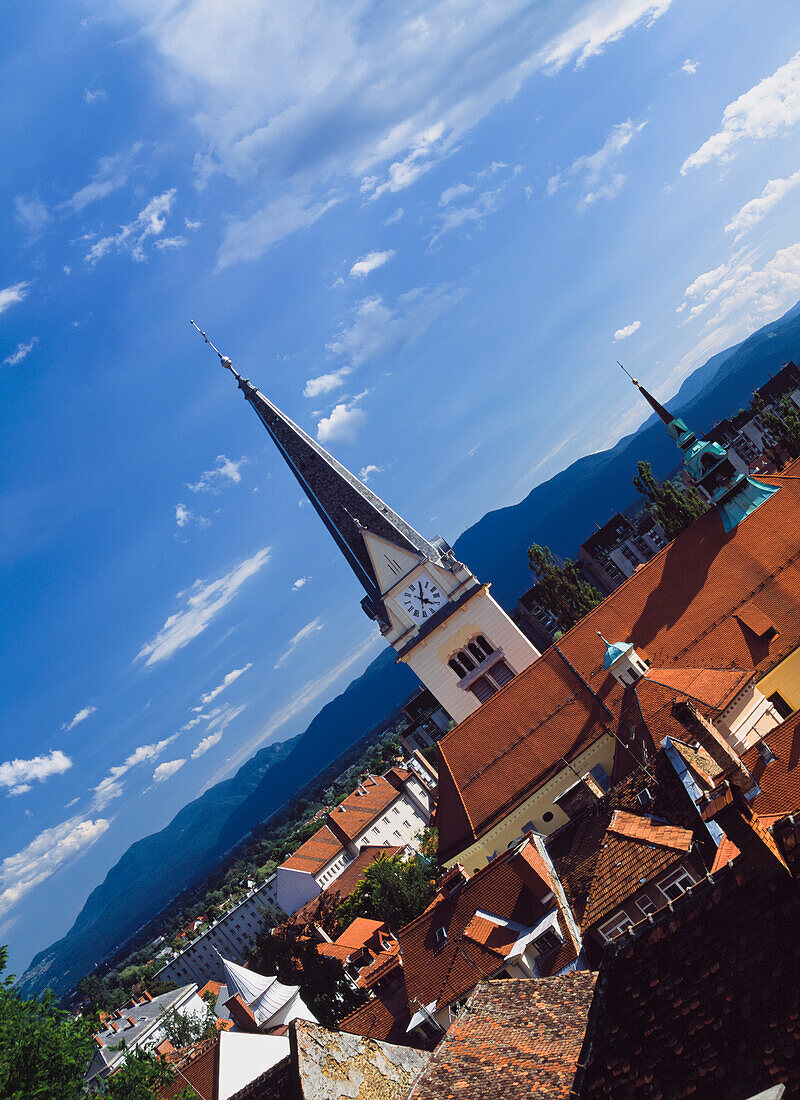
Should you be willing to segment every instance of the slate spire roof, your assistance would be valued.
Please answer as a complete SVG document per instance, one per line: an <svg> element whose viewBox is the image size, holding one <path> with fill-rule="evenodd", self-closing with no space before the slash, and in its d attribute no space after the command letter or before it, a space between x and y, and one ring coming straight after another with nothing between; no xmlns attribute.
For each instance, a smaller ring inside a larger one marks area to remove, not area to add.
<svg viewBox="0 0 800 1100"><path fill-rule="evenodd" d="M362 605L370 617L384 618L380 588L362 533L366 530L413 554L419 554L437 562L444 556L440 549L422 536L355 476L270 401L248 380L239 375L228 358L217 352L223 365L234 377L245 398L253 408L309 500L367 593Z"/></svg>

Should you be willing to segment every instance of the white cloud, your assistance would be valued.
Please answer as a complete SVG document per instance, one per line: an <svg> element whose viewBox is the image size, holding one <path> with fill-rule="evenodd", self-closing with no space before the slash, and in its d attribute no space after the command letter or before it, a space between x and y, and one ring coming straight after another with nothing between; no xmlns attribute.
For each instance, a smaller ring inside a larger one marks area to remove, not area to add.
<svg viewBox="0 0 800 1100"><path fill-rule="evenodd" d="M28 760L18 759L0 763L0 787L6 788L10 795L17 795L30 791L32 781L42 782L54 775L62 774L72 766L72 760L60 750L53 750L49 754L32 758Z"/></svg>
<svg viewBox="0 0 800 1100"><path fill-rule="evenodd" d="M424 10L401 5L370 6L351 0L322 6L303 0L227 5L211 0L193 0L165 5L158 0L117 0L156 52L170 96L192 114L208 152L197 159L201 182L219 170L252 187L248 200L261 208L229 222L218 256L218 267L258 256L282 237L312 224L336 202L360 189L372 198L408 187L434 164L457 149L463 137L499 103L512 99L534 72L584 64L638 23L652 21L668 9L671 0L578 0L571 4L508 0L490 5L477 0L430 0Z"/></svg>
<svg viewBox="0 0 800 1100"><path fill-rule="evenodd" d="M0 914L7 912L27 894L68 862L82 853L98 840L109 827L109 821L101 818L93 821L74 817L60 824L45 830L19 852L4 859L0 865Z"/></svg>
<svg viewBox="0 0 800 1100"><path fill-rule="evenodd" d="M701 167L715 160L728 161L735 155L737 144L744 140L756 141L775 136L800 121L800 51L784 65L727 106L723 113L721 129L708 138L705 143L685 160L681 168L681 174L686 175L691 169Z"/></svg>
<svg viewBox="0 0 800 1100"><path fill-rule="evenodd" d="M460 197L471 192L475 188L463 182L451 186L442 191L439 202L440 207L447 205L454 199Z"/></svg>
<svg viewBox="0 0 800 1100"><path fill-rule="evenodd" d="M16 366L25 359L31 352L38 341L38 337L34 337L27 343L19 343L14 351L5 358L2 362L2 366Z"/></svg>
<svg viewBox="0 0 800 1100"><path fill-rule="evenodd" d="M339 679L355 663L364 657L369 650L382 643L382 638L377 633L372 633L365 641L357 646L340 662L332 668L328 669L318 677L310 681L270 718L256 736L239 748L207 783L206 789L246 760L282 726L302 712Z"/></svg>
<svg viewBox="0 0 800 1100"><path fill-rule="evenodd" d="M140 746L127 756L122 764L112 767L107 775L93 790L92 809L97 811L105 808L109 803L122 794L122 778L133 768L142 763L155 759L177 738L179 734L174 734L157 742Z"/></svg>
<svg viewBox="0 0 800 1100"><path fill-rule="evenodd" d="M303 576L294 581L292 587L292 591L298 591L314 578L310 576Z"/></svg>
<svg viewBox="0 0 800 1100"><path fill-rule="evenodd" d="M394 308L387 306L380 296L365 298L356 306L352 320L340 328L335 337L327 346L330 351L347 358L354 368L369 361L387 357L412 344L423 336L438 317L462 300L467 292L465 288L444 284L431 289L426 287L416 288L402 295Z"/></svg>
<svg viewBox="0 0 800 1100"><path fill-rule="evenodd" d="M360 479L366 484L372 476L384 472L384 467L373 464L369 464L362 467L359 474Z"/></svg>
<svg viewBox="0 0 800 1100"><path fill-rule="evenodd" d="M223 270L237 262L257 259L274 245L293 233L312 225L342 199L337 196L315 201L309 194L288 194L273 201L250 217L240 220L232 220L227 227L217 258L217 270Z"/></svg>
<svg viewBox="0 0 800 1100"><path fill-rule="evenodd" d="M216 457L216 466L203 472L196 483L190 483L186 486L194 493L204 492L217 493L230 484L239 484L241 480L241 466L247 464L248 459L244 456L237 461L232 460L223 454Z"/></svg>
<svg viewBox="0 0 800 1100"><path fill-rule="evenodd" d="M160 783L166 780L176 773L186 762L186 758L163 762L154 769L153 778L154 783Z"/></svg>
<svg viewBox="0 0 800 1100"><path fill-rule="evenodd" d="M346 377L351 373L351 367L345 366L337 370L307 380L302 395L308 398L313 398L322 395L342 386Z"/></svg>
<svg viewBox="0 0 800 1100"><path fill-rule="evenodd" d="M175 187L151 199L132 222L123 225L118 233L101 238L94 243L85 257L86 262L93 265L113 251L126 252L139 263L146 259L144 248L147 241L151 238L157 237L163 232L176 195Z"/></svg>
<svg viewBox="0 0 800 1100"><path fill-rule="evenodd" d="M583 194L579 204L580 208L584 209L601 198L609 199L615 197L621 189L626 178L623 174L611 171L612 164L631 141L648 123L634 123L629 119L612 127L602 147L592 154L580 156L576 159L565 173L559 173L548 180L548 194L552 196L557 191L566 186L570 177L579 179Z"/></svg>
<svg viewBox="0 0 800 1100"><path fill-rule="evenodd" d="M83 97L84 101L87 105L92 106L107 99L107 91L101 87L94 90L86 88L83 93Z"/></svg>
<svg viewBox="0 0 800 1100"><path fill-rule="evenodd" d="M200 702L200 706L192 709L197 713L215 699L242 675L252 667L252 661L241 668L233 670L224 677L221 683L209 692L201 696Z"/></svg>
<svg viewBox="0 0 800 1100"><path fill-rule="evenodd" d="M698 61L688 58L682 63L681 70L685 73L691 75L695 75L699 68L700 64Z"/></svg>
<svg viewBox="0 0 800 1100"><path fill-rule="evenodd" d="M204 529L210 526L210 520L203 516L196 514L189 509L182 503L177 503L175 510L175 517L178 528L183 528L192 523L196 524L199 528Z"/></svg>
<svg viewBox="0 0 800 1100"><path fill-rule="evenodd" d="M404 214L404 209L400 206L397 210L383 221L384 226L395 224L401 220Z"/></svg>
<svg viewBox="0 0 800 1100"><path fill-rule="evenodd" d="M184 222L187 229L193 231L201 228L202 222L198 220L191 220L185 217Z"/></svg>
<svg viewBox="0 0 800 1100"><path fill-rule="evenodd" d="M800 182L800 169L789 177L769 180L762 191L761 195L745 204L734 216L725 227L725 232L735 232L735 242L756 225Z"/></svg>
<svg viewBox="0 0 800 1100"><path fill-rule="evenodd" d="M395 251L390 249L385 251L374 251L370 252L355 262L350 269L349 276L356 278L363 278L375 270L383 266L391 260L395 256Z"/></svg>
<svg viewBox="0 0 800 1100"><path fill-rule="evenodd" d="M366 413L353 402L347 403L341 402L333 407L329 415L320 419L317 426L317 438L319 442L324 444L332 442L353 442L359 431L366 422Z"/></svg>
<svg viewBox="0 0 800 1100"><path fill-rule="evenodd" d="M17 195L14 199L15 215L17 222L24 227L32 238L38 237L45 226L50 220L50 214L43 202L37 196L29 200Z"/></svg>
<svg viewBox="0 0 800 1100"><path fill-rule="evenodd" d="M208 735L201 739L191 754L191 759L196 759L203 755L218 743L221 739L223 735L223 731L219 730L214 733Z"/></svg>
<svg viewBox="0 0 800 1100"><path fill-rule="evenodd" d="M626 326L614 331L613 338L614 342L626 339L638 331L641 326L641 322L637 320Z"/></svg>
<svg viewBox="0 0 800 1100"><path fill-rule="evenodd" d="M184 237L180 236L174 236L160 239L154 242L154 248L161 250L173 250L182 248L188 243Z"/></svg>
<svg viewBox="0 0 800 1100"><path fill-rule="evenodd" d="M90 182L72 195L70 199L61 204L61 208L68 208L78 214L92 203L100 200L123 187L127 182L138 155L144 147L142 143L135 143L128 151L100 158L97 169Z"/></svg>
<svg viewBox="0 0 800 1100"><path fill-rule="evenodd" d="M204 631L233 598L240 587L269 561L271 549L267 546L242 562L220 578L208 582L196 581L190 592L181 593L178 598L184 603L181 610L169 616L155 637L143 645L136 659L146 658L146 665L151 666L173 655Z"/></svg>
<svg viewBox="0 0 800 1100"><path fill-rule="evenodd" d="M499 210L502 203L501 196L507 182L492 190L487 190L478 195L472 203L464 206L449 206L439 217L438 229L430 239L429 248L436 244L444 234L469 223L481 224L487 216Z"/></svg>
<svg viewBox="0 0 800 1100"><path fill-rule="evenodd" d="M292 655L299 644L316 633L322 630L324 625L319 616L302 628L290 639L286 649L274 666L276 670L282 667L285 663Z"/></svg>
<svg viewBox="0 0 800 1100"><path fill-rule="evenodd" d="M4 312L11 306L24 300L29 291L30 284L23 281L0 290L0 315Z"/></svg>
<svg viewBox="0 0 800 1100"><path fill-rule="evenodd" d="M62 731L69 732L88 718L98 710L96 706L90 705L79 710L71 720L60 727Z"/></svg>

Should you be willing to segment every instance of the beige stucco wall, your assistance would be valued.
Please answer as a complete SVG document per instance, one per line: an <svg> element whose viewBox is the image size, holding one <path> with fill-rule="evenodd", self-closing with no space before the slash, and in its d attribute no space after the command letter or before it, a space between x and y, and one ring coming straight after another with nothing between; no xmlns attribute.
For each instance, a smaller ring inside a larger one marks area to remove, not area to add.
<svg viewBox="0 0 800 1100"><path fill-rule="evenodd" d="M794 710L800 708L800 647L798 647L774 669L763 677L758 684L758 688L764 696L768 697L775 692L779 693Z"/></svg>

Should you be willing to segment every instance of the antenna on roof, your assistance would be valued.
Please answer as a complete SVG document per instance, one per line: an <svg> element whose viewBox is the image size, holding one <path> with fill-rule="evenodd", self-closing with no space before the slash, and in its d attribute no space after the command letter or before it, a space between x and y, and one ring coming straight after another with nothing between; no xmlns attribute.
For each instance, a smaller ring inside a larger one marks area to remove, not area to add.
<svg viewBox="0 0 800 1100"><path fill-rule="evenodd" d="M218 356L223 367L232 371L233 373L232 363L229 357L223 355L208 338L205 332L201 330L194 321L190 319L190 323L200 334L203 338L206 344L209 345Z"/></svg>

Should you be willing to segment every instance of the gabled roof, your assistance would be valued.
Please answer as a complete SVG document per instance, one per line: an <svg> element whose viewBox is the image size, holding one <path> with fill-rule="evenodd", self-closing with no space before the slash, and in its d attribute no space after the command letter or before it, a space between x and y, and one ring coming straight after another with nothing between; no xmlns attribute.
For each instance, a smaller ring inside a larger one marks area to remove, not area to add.
<svg viewBox="0 0 800 1100"><path fill-rule="evenodd" d="M356 840L371 825L374 820L382 815L400 795L402 788L402 781L395 780L395 785L384 777L370 775L349 795L337 806L332 809L328 816L328 826L333 833L345 842Z"/></svg>
<svg viewBox="0 0 800 1100"><path fill-rule="evenodd" d="M784 474L764 479L780 489L728 533L717 510L711 509L644 565L560 640L557 647L578 673L572 674L554 646L439 741L441 766L437 823L440 828L440 854L445 860L456 856L529 796L572 755L615 721L589 693L591 688L617 715L621 690L611 674L602 668L604 649L596 634L628 640L658 669L731 670L762 675L800 645L800 550L796 518L800 511L800 463L794 463ZM773 629L758 636L737 614L753 605L770 621ZM715 706L725 697L716 691Z"/></svg>
<svg viewBox="0 0 800 1100"><path fill-rule="evenodd" d="M730 668L726 669L658 668L650 668L646 678L648 684L658 684L668 689L675 695L683 695L718 712L723 711L739 692L754 678L755 674L753 670Z"/></svg>
<svg viewBox="0 0 800 1100"><path fill-rule="evenodd" d="M639 891L644 885L685 855L691 847L693 834L690 830L664 824L623 811L615 811L612 817L602 844L581 925L586 928L597 923Z"/></svg>
<svg viewBox="0 0 800 1100"><path fill-rule="evenodd" d="M558 1100L569 1097L597 977L595 973L575 972L540 980L510 979L481 983L433 1055L409 1095L409 1100L449 1100L456 1095L476 1099L502 1096L504 1100Z"/></svg>

